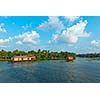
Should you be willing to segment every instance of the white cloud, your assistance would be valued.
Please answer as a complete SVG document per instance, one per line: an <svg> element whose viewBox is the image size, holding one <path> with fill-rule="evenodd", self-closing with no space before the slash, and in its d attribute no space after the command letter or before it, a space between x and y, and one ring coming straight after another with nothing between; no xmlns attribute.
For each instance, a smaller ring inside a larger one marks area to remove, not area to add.
<svg viewBox="0 0 100 100"><path fill-rule="evenodd" d="M17 41L16 44L22 45L23 43L21 41Z"/></svg>
<svg viewBox="0 0 100 100"><path fill-rule="evenodd" d="M0 32L2 32L6 33L7 32L5 28L4 27L4 23L1 23L0 26Z"/></svg>
<svg viewBox="0 0 100 100"><path fill-rule="evenodd" d="M49 44L53 42L57 42L57 40L59 36L58 34L53 34L52 37L52 39L48 41Z"/></svg>
<svg viewBox="0 0 100 100"><path fill-rule="evenodd" d="M85 32L85 28L87 24L87 20L83 21L81 21L75 25L72 26L63 31L61 35L61 39L65 42L71 43L72 44L77 42L78 40L78 38L83 37L88 37L91 35L89 33Z"/></svg>
<svg viewBox="0 0 100 100"><path fill-rule="evenodd" d="M35 31L31 31L33 32L27 32L22 34L16 35L18 36L11 37L4 39L0 39L0 48L7 48L8 47L8 43L10 43L13 39L13 44L14 42L18 45L22 45L24 43L28 43L34 45L32 44L37 44L39 41L40 35ZM17 42L16 43L16 41L17 41Z"/></svg>
<svg viewBox="0 0 100 100"><path fill-rule="evenodd" d="M4 39L0 39L0 47L4 47L7 43L9 43L13 40L15 41L12 41L17 43L16 44L22 45L24 43L28 43L37 44L39 41L40 35L35 31L31 31L33 32L27 32L22 34L16 35L18 36L11 37ZM17 41L18 42L16 42L16 41Z"/></svg>
<svg viewBox="0 0 100 100"><path fill-rule="evenodd" d="M21 39L22 41L23 42L37 44L39 41L40 35L35 31L31 31L33 32L26 32L22 34L18 34L20 35L13 37L16 39Z"/></svg>
<svg viewBox="0 0 100 100"><path fill-rule="evenodd" d="M72 22L73 22L81 17L79 16L65 16L64 18L69 21Z"/></svg>
<svg viewBox="0 0 100 100"><path fill-rule="evenodd" d="M78 40L80 37L89 37L90 35L90 33L87 33L85 30L87 23L88 23L87 20L83 21L81 20L80 22L70 27L65 30L63 30L63 32L55 38L55 37L50 40L51 42L60 41L64 43L73 44L75 44Z"/></svg>
<svg viewBox="0 0 100 100"><path fill-rule="evenodd" d="M91 45L96 46L100 46L100 40L92 40L91 43Z"/></svg>
<svg viewBox="0 0 100 100"><path fill-rule="evenodd" d="M0 45L0 48L6 48L10 46Z"/></svg>
<svg viewBox="0 0 100 100"><path fill-rule="evenodd" d="M24 25L26 26L21 26L21 28L25 30L31 27L32 25L32 23L28 24Z"/></svg>
<svg viewBox="0 0 100 100"><path fill-rule="evenodd" d="M64 26L62 22L59 18L60 17L54 16L50 16L52 17L49 17L48 21L45 22L40 24L38 27L39 30L40 28L40 30L48 32L48 31L53 30L56 32L59 32L64 29Z"/></svg>
<svg viewBox="0 0 100 100"><path fill-rule="evenodd" d="M0 44L8 43L10 41L9 37L8 39L0 39Z"/></svg>
<svg viewBox="0 0 100 100"><path fill-rule="evenodd" d="M13 39L10 37L6 39L0 39L0 48L5 48L10 47L6 44L8 43Z"/></svg>

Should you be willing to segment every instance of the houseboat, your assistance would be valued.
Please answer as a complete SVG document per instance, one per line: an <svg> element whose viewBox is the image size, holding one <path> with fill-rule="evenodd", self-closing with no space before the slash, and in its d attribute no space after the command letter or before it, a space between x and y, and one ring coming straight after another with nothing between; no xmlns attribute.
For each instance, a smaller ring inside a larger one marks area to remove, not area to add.
<svg viewBox="0 0 100 100"><path fill-rule="evenodd" d="M73 56L67 56L66 59L67 62L73 62L75 59L75 57Z"/></svg>
<svg viewBox="0 0 100 100"><path fill-rule="evenodd" d="M36 61L36 56L14 56L11 61L14 62L18 62L31 61Z"/></svg>

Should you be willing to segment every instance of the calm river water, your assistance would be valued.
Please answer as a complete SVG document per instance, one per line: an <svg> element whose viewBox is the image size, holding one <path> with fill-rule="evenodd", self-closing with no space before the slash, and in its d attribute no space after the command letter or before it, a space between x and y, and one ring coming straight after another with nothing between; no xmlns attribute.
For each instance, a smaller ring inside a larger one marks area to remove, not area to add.
<svg viewBox="0 0 100 100"><path fill-rule="evenodd" d="M0 62L0 82L5 83L93 83L100 82L100 60L94 60L86 58L78 58L73 62L67 62L64 60L57 60L43 61L31 63L18 63L14 64L7 62Z"/></svg>

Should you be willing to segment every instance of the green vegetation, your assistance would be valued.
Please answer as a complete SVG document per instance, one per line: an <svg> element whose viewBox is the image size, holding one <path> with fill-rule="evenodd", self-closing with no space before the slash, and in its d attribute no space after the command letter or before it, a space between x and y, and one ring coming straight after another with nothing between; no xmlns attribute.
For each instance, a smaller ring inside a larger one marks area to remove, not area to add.
<svg viewBox="0 0 100 100"><path fill-rule="evenodd" d="M88 53L86 54L77 54L78 57L82 57L91 58L100 58L100 53Z"/></svg>
<svg viewBox="0 0 100 100"><path fill-rule="evenodd" d="M100 53L93 53L81 54L77 54L77 55L75 53L66 52L60 51L62 52L55 52L47 50L40 50L40 49L37 51L32 50L27 52L23 51L16 50L12 51L10 51L0 50L0 61L5 61L12 60L10 59L14 56L25 56L23 55L32 56L32 55L36 56L37 60L62 60L66 58L66 56L74 56L74 58L77 56L77 57L92 58L100 58Z"/></svg>
<svg viewBox="0 0 100 100"><path fill-rule="evenodd" d="M11 60L12 57L15 56L21 56L25 55L30 56L35 55L37 58L37 60L58 60L65 59L65 57L70 55L75 57L76 56L75 53L63 52L64 51L58 52L54 52L47 50L40 50L40 49L37 51L32 50L27 52L23 51L16 50L12 51L8 51L2 50L0 52L0 58L1 62L3 59L4 61Z"/></svg>

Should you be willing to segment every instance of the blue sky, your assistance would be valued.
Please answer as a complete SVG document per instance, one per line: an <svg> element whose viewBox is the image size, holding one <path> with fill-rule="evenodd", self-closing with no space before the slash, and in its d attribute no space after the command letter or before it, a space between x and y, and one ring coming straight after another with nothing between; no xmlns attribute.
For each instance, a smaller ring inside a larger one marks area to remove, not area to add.
<svg viewBox="0 0 100 100"><path fill-rule="evenodd" d="M35 50L42 49L53 51L68 51L78 53L83 53L100 52L100 17L98 16L1 16L0 19L0 50L3 49L8 51L11 50L11 51L16 49L21 50L27 51L31 50Z"/></svg>

